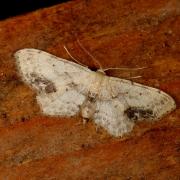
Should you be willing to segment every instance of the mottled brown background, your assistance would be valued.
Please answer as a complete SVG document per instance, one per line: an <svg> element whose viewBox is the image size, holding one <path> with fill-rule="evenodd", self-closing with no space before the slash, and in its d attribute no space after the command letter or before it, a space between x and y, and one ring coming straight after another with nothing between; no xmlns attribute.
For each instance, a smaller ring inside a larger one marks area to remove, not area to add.
<svg viewBox="0 0 180 180"><path fill-rule="evenodd" d="M21 16L0 21L0 179L92 179L159 179L163 180L180 179L180 111L179 107L180 103L180 0L174 0L85 0L77 0L40 10ZM46 117L41 114L35 98L35 92L21 81L15 65L14 52L19 49L28 47L42 49L63 58L71 60L63 48L65 44L73 56L81 60L81 63L85 64L92 68L99 68L86 53L78 46L77 39L85 46L92 55L96 57L103 67L148 67L148 68L134 73L130 72L111 72L111 75L125 77L140 75L143 77L135 81L164 90L174 98L177 104L177 109L156 123L140 123L136 125L132 133L122 138L112 138L102 129L97 129L91 121L84 125L80 117L71 118Z"/></svg>

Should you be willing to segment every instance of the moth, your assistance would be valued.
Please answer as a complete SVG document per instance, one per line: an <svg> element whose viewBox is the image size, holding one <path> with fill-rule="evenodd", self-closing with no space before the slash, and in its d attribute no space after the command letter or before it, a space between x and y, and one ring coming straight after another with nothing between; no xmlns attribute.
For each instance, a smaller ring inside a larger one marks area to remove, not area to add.
<svg viewBox="0 0 180 180"><path fill-rule="evenodd" d="M126 133L130 132L137 121L153 121L159 119L176 108L175 101L166 93L158 89L132 82L133 81L108 76L100 69L96 71L92 71L88 68L67 60L55 56L43 51L35 49L21 49L15 53L16 62L18 70L23 81L35 90L37 94L37 102L40 106L43 113L47 115L58 116L64 116L68 117L72 116L79 115L85 119L93 120L97 126L103 127L107 132L116 137L122 136Z"/></svg>

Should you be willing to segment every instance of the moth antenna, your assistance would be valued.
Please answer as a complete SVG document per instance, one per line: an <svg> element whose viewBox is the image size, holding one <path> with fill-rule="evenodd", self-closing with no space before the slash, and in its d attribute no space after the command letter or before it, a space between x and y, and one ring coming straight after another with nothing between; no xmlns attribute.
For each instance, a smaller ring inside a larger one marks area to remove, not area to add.
<svg viewBox="0 0 180 180"><path fill-rule="evenodd" d="M134 70L134 71L148 68L149 67L145 67L131 68L123 67L121 68L107 68L103 69L104 71L113 70Z"/></svg>
<svg viewBox="0 0 180 180"><path fill-rule="evenodd" d="M77 41L79 45L84 51L85 53L91 57L94 61L94 62L98 64L99 68L100 69L104 71L101 65L97 59L83 46L79 40L78 38Z"/></svg>
<svg viewBox="0 0 180 180"><path fill-rule="evenodd" d="M143 77L141 76L133 76L131 77L127 78L129 79L137 79Z"/></svg>
<svg viewBox="0 0 180 180"><path fill-rule="evenodd" d="M69 56L76 62L81 65L85 67L87 67L87 66L81 63L76 59L72 56L68 50L65 45L63 46Z"/></svg>

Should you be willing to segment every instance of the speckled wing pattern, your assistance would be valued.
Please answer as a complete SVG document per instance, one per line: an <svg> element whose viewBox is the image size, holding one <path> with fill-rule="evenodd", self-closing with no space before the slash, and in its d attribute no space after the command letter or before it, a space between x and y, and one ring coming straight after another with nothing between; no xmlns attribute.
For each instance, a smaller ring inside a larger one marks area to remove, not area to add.
<svg viewBox="0 0 180 180"><path fill-rule="evenodd" d="M15 55L17 66L23 81L32 87L37 91L37 101L41 108L43 113L48 115L63 116L73 116L78 114L87 119L91 119L98 125L103 127L112 135L117 137L131 131L136 121L147 120L151 121L156 120L175 109L176 106L174 100L167 94L157 89L146 86L126 80L107 76L99 72L94 72L87 68L77 64L55 56L43 51L35 49L23 49L16 52Z"/></svg>
<svg viewBox="0 0 180 180"><path fill-rule="evenodd" d="M57 57L45 52L39 50L33 49L24 49L18 51L15 55L17 62L18 68L21 74L24 81L31 86L37 91L37 100L41 107L43 112L48 115L72 116L78 113L81 105L85 101L85 97L86 91L90 88L89 82L93 81L93 76L90 71L90 70L72 62Z"/></svg>

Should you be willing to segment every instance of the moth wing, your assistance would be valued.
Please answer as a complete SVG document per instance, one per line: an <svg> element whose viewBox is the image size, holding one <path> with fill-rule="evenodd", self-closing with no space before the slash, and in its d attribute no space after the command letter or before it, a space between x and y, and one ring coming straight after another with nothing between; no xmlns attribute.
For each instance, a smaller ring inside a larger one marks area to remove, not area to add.
<svg viewBox="0 0 180 180"><path fill-rule="evenodd" d="M175 109L176 107L175 101L169 95L162 91L158 89L139 84L140 83L135 83L128 80L121 79L112 77L110 77L110 85L113 93L117 95L125 100L124 104L126 104L127 108L124 112L124 114L126 114L129 119L134 120L144 120L142 119L149 120L156 120L160 118Z"/></svg>
<svg viewBox="0 0 180 180"><path fill-rule="evenodd" d="M59 115L72 116L78 113L80 105L84 102L86 94L90 88L90 84L94 79L94 73L87 68L61 58L59 58L43 51L34 49L23 49L16 52L15 56L18 68L21 73L22 78L25 83L34 88L37 92L37 100L41 107L44 113L50 115Z"/></svg>
<svg viewBox="0 0 180 180"><path fill-rule="evenodd" d="M135 121L146 120L156 120L160 118L171 111L175 109L176 107L175 101L167 94L157 89L139 84L138 83L134 83L128 80L121 79L112 77L107 77L102 85L99 93L99 97L96 103L96 109L93 118L96 124L101 126L105 128L111 135L116 136L121 136L126 133L131 131L134 125Z"/></svg>
<svg viewBox="0 0 180 180"><path fill-rule="evenodd" d="M124 114L124 110L126 109L126 105L122 102L125 101L122 99L122 101L118 98L114 98L114 99L102 101L103 100L99 101L99 99L96 103L96 110L94 115L93 118L95 122L98 126L102 126L105 129L112 135L117 137L122 135L131 131L134 125L134 122L129 120Z"/></svg>

